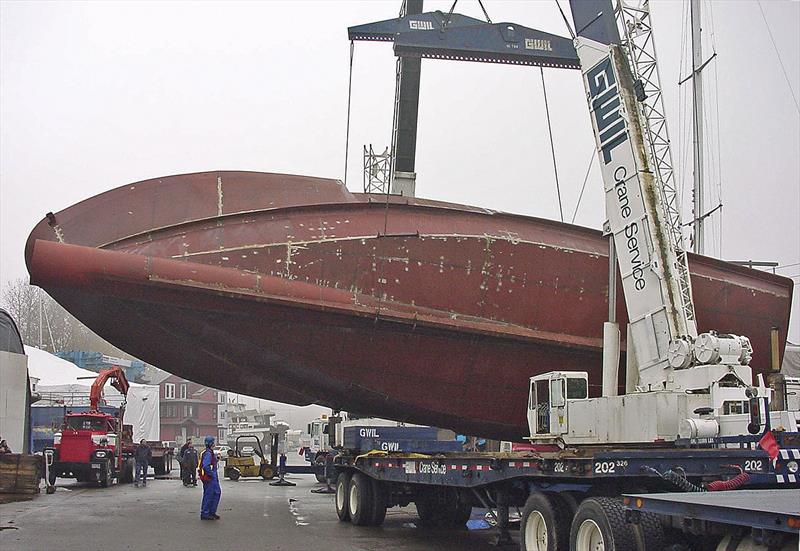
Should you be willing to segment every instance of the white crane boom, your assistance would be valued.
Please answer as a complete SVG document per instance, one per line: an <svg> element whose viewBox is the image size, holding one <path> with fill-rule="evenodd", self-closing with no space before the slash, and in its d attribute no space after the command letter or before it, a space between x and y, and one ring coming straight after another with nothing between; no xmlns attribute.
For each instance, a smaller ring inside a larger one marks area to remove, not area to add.
<svg viewBox="0 0 800 551"><path fill-rule="evenodd" d="M667 380L670 367L668 356L671 344L678 339L696 336L696 329L684 316L681 289L677 282L678 259L668 231L669 223L661 192L650 163L643 121L634 92L634 84L628 62L619 45L606 45L578 36L576 47L581 63L604 184L607 218L617 252L633 342L638 363L640 384L658 386Z"/></svg>

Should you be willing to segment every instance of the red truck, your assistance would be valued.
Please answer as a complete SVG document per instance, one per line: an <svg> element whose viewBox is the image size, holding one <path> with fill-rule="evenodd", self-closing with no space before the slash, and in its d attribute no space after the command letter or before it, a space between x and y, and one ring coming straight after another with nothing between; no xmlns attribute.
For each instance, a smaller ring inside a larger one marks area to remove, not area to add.
<svg viewBox="0 0 800 551"><path fill-rule="evenodd" d="M132 426L123 424L125 409L124 401L118 413L112 414L100 411L99 406L104 385L108 382L126 398L130 386L121 368L115 367L101 371L92 385L90 393L90 411L78 413L69 412L65 415L61 433L56 435L53 448L44 449L48 464L48 491L53 488L57 477L74 478L81 482L94 482L103 487L108 486L114 479L128 483L134 481L134 455L137 445L132 439L133 431ZM162 446L160 442L149 442L153 453L151 463L157 475L166 474L171 468L172 449Z"/></svg>

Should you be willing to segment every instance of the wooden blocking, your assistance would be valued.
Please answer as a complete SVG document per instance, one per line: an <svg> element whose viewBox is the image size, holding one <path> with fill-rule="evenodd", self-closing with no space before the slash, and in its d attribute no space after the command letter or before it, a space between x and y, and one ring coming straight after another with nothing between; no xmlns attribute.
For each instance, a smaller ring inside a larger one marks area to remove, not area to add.
<svg viewBox="0 0 800 551"><path fill-rule="evenodd" d="M35 494L40 492L39 486L43 471L43 457L34 455L13 454L0 454L0 493L12 493Z"/></svg>

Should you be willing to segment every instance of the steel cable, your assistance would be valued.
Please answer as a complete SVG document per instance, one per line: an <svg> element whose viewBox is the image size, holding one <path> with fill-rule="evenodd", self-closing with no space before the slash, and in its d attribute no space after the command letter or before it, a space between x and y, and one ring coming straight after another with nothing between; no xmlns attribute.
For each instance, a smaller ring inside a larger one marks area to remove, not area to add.
<svg viewBox="0 0 800 551"><path fill-rule="evenodd" d="M564 218L562 202L560 189L554 145L547 95L543 69L540 65L540 70L542 82L545 107L551 150L555 179L560 216L560 221L564 223Z"/></svg>
<svg viewBox="0 0 800 551"><path fill-rule="evenodd" d="M349 142L350 130L351 108L352 84L354 48L354 41L351 39L350 50L349 72L348 91L347 110L346 133L345 155L344 178L345 188L347 185L348 160L349 154Z"/></svg>

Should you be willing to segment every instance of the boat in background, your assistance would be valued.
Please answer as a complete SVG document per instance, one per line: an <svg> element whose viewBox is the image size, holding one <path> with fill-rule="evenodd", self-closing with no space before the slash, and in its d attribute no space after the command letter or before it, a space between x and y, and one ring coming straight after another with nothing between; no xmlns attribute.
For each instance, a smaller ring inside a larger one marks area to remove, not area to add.
<svg viewBox="0 0 800 551"><path fill-rule="evenodd" d="M146 180L114 189L47 216L32 231L24 252L31 279L95 332L119 348L165 370L207 386L291 404L317 404L373 416L442 427L461 433L514 441L527 435L528 377L554 369L590 372L590 395L600 394L602 328L608 312L608 242L599 231L558 222L425 199L351 193L337 180L255 172L215 171ZM753 373L766 373L772 368L770 330L778 328L778 366L787 334L793 283L790 279L697 255L688 256L699 331L713 330L749 336L754 347ZM627 322L621 286L618 290L617 320Z"/></svg>

